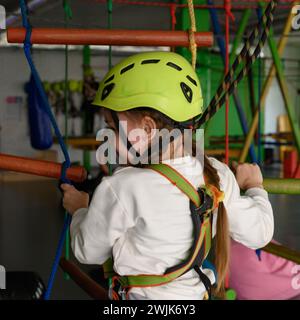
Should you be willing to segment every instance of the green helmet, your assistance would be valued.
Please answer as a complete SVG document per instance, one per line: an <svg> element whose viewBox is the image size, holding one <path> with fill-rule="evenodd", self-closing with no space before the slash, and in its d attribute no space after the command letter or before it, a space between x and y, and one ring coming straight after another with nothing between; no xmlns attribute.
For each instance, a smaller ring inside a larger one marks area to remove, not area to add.
<svg viewBox="0 0 300 320"><path fill-rule="evenodd" d="M183 122L191 119L201 114L203 109L203 101L200 82L196 73L188 61L178 54L171 52L150 52L133 55L123 60L111 69L106 75L100 84L93 104L119 112L141 107L148 107L159 111L173 120L177 122Z"/></svg>

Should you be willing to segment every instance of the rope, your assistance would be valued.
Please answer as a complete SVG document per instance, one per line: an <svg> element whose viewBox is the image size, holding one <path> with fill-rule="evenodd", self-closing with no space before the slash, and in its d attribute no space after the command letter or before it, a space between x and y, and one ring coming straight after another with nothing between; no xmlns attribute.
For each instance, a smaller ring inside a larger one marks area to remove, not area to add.
<svg viewBox="0 0 300 320"><path fill-rule="evenodd" d="M199 125L201 125L211 119L215 114L222 106L226 100L226 94L231 95L234 90L237 86L240 81L246 76L248 71L258 56L260 52L266 41L271 26L273 21L273 13L277 4L277 0L273 0L275 1L270 2L263 15L261 20L259 22L246 41L244 46L239 54L236 58L233 64L227 73L223 81L217 90L217 91L211 102L198 121ZM233 79L234 73L241 63L248 53L250 58L246 59L246 64L242 68L235 79ZM257 37L260 39L259 40L252 55L250 55L250 49L254 42ZM263 31L259 37L260 32L259 31L261 27Z"/></svg>
<svg viewBox="0 0 300 320"><path fill-rule="evenodd" d="M176 10L177 6L176 4L172 4L174 5L170 6L170 10L171 24L171 29L173 32L176 28L177 19L176 18ZM171 50L173 52L175 52L175 47L172 47Z"/></svg>
<svg viewBox="0 0 300 320"><path fill-rule="evenodd" d="M40 97L42 101L42 106L49 117L54 130L56 136L64 156L65 160L62 165L61 177L61 181L65 183L71 183L66 177L66 171L70 166L70 158L65 143L52 112L49 104L48 99L43 87L41 80L33 62L31 54L31 33L32 29L28 17L28 10L26 5L25 0L19 0L19 5L21 10L23 27L26 29L26 35L24 43L24 52L30 68L31 72L39 93ZM56 253L51 272L48 283L47 289L44 296L45 301L49 299L54 282L55 275L58 269L59 261L63 248L65 237L69 226L71 221L71 216L68 214L65 219L62 231L60 237Z"/></svg>
<svg viewBox="0 0 300 320"><path fill-rule="evenodd" d="M209 11L211 18L214 35L214 37L216 40L220 51L223 64L225 65L225 58L226 54L225 45L225 41L221 29L221 27L217 13L217 10L214 8L210 8ZM237 91L233 91L233 97L241 124L244 135L248 134L248 126L246 117ZM247 23L248 18L246 18L250 16L250 9L247 9L247 12L244 12L241 19L241 23L237 31L236 38L233 44L230 57L230 62L235 56L237 44L242 40L236 41L237 38L242 38L242 34L239 35L240 31L239 29L242 28L243 32L244 32L246 26L242 26ZM250 155L252 162L256 162L256 156L254 146L255 145L251 144L250 151ZM207 4L213 5L213 0L207 0ZM217 71L224 70L221 69Z"/></svg>
<svg viewBox="0 0 300 320"><path fill-rule="evenodd" d="M50 298L55 279L55 278L59 264L60 257L61 257L65 241L66 235L70 225L71 221L72 218L70 214L67 214L65 218L62 230L60 234L60 236L55 255L54 262L53 262L51 271L46 291L44 295L44 300L49 300Z"/></svg>
<svg viewBox="0 0 300 320"><path fill-rule="evenodd" d="M111 0L107 0L108 19L108 28L111 29L112 29L112 21L113 5L113 1ZM112 67L112 46L109 46L109 51L108 55L109 59L108 64L110 70ZM112 165L108 162L108 174L110 177L113 173ZM108 287L111 288L112 284L112 279L110 276L108 279Z"/></svg>
<svg viewBox="0 0 300 320"><path fill-rule="evenodd" d="M112 15L113 5L113 1L111 0L107 0L107 4L108 20L108 29L112 29ZM112 46L109 46L108 60L109 62L109 70L112 66Z"/></svg>
<svg viewBox="0 0 300 320"><path fill-rule="evenodd" d="M230 0L224 0L225 20L225 67L224 72L225 70L225 77L229 70L229 57L230 27L230 18L234 20L234 18L231 11L231 4ZM227 93L225 97L226 98L225 109L225 162L228 166L229 162L229 96ZM225 277L225 288L229 288L229 273L227 273Z"/></svg>
<svg viewBox="0 0 300 320"><path fill-rule="evenodd" d="M68 113L69 91L68 81L69 67L69 47L67 44L65 47L65 71L64 92L64 107L65 119L64 138L66 146L67 146L68 134ZM73 14L68 0L63 0L63 6L65 17L65 27L68 28L69 24L69 20L72 19ZM69 226L66 231L65 252L65 259L68 260L70 259L70 235ZM68 274L64 272L64 276L66 280L70 279ZM69 216L67 211L65 211L65 212L65 217Z"/></svg>
<svg viewBox="0 0 300 320"><path fill-rule="evenodd" d="M197 45L195 39L196 26L196 22L194 8L193 0L188 0L188 7L190 20L191 24L191 28L189 30L189 39L190 49L192 56L192 66L194 70L196 68L197 52Z"/></svg>
<svg viewBox="0 0 300 320"><path fill-rule="evenodd" d="M261 58L259 58L258 61L258 112L259 116L258 121L257 140L258 150L258 164L260 165L262 160L261 157L262 157L261 134L261 99L262 79L262 67ZM262 13L262 8L260 7L255 11L257 11L257 15L258 19L261 19Z"/></svg>
<svg viewBox="0 0 300 320"><path fill-rule="evenodd" d="M57 137L58 141L63 153L65 160L62 171L63 174L61 178L64 182L68 182L68 179L66 177L65 170L70 167L70 160L69 155L62 136L58 127L55 119L52 113L51 108L49 104L48 99L43 87L42 82L36 69L32 59L31 52L31 48L32 46L30 41L32 28L27 17L27 8L24 0L19 0L20 5L22 14L22 20L23 26L26 30L26 35L24 43L24 52L30 68L41 98L43 103L42 105L50 120L54 130L55 134Z"/></svg>
<svg viewBox="0 0 300 320"><path fill-rule="evenodd" d="M160 2L150 1L146 2L146 1L123 0L114 0L113 2L116 4L130 5L134 6L136 5L154 7L169 7L173 4L175 3L171 2ZM258 6L259 0L231 0L232 2L239 3L244 3L247 5L233 5L232 8L237 9L244 9L249 8L256 9ZM224 9L224 5L222 1L221 1L217 4L212 6L200 4L195 4L194 7L196 9L206 9L210 7L216 8L219 9ZM287 9L292 7L293 5L293 1L295 0L281 0L278 2L282 3L286 3L291 5L279 5L278 7ZM107 0L89 0L88 1L92 3L97 3L102 4L106 3ZM178 4L180 3L176 4L178 8L186 8L188 4ZM271 0L263 0L260 2L268 3L272 2L271 1ZM81 0L82 1L86 2L87 0ZM257 4L255 5L249 5L251 4Z"/></svg>
<svg viewBox="0 0 300 320"><path fill-rule="evenodd" d="M177 22L176 14L177 4L172 4L172 6L170 6L170 10L171 22L171 29L174 30L175 30L175 29Z"/></svg>
<svg viewBox="0 0 300 320"><path fill-rule="evenodd" d="M231 4L230 0L224 0L225 20L225 77L229 70L229 52L230 32L230 19L234 20L234 17L231 11ZM230 95L226 94L225 113L225 163L228 164L229 162L229 96Z"/></svg>
<svg viewBox="0 0 300 320"><path fill-rule="evenodd" d="M113 1L111 0L107 0L107 4L108 20L108 29L112 29L112 21L113 5ZM109 46L108 59L108 68L111 69L112 67L112 46ZM112 167L110 163L108 163L108 168L109 176L111 176L113 172ZM111 280L110 278L109 283Z"/></svg>
<svg viewBox="0 0 300 320"><path fill-rule="evenodd" d="M261 58L259 58L258 61L258 125L257 136L258 156L258 163L260 166L261 162L261 98L261 76L262 78L261 69ZM256 8L258 20L259 19L261 19L262 15L262 9L260 6L257 10ZM256 249L255 252L259 261L261 261L261 249Z"/></svg>
<svg viewBox="0 0 300 320"><path fill-rule="evenodd" d="M114 0L114 4L133 5L150 6L155 7L170 8L173 3L158 3L162 5L157 6L156 3L152 2L147 3L130 1L118 0ZM36 22L41 22L50 23L51 25L55 24L64 26L64 21L57 19L50 19L43 17L36 16L35 19ZM198 5L194 4L194 9L217 9L221 11L224 10L224 4L216 5L210 4L204 5ZM236 5L232 4L231 9L234 10L255 9L259 8L259 5ZM107 2L107 0L78 0L87 3L87 2L101 5ZM80 28L86 28L86 24L82 24L73 22L74 23L69 23L69 27ZM278 4L275 8L282 9L286 9L290 10L293 6L292 2L290 5L282 5ZM19 18L19 14L11 11L7 11L7 15L9 15L18 19ZM180 4L176 4L177 9L184 9L187 5ZM89 27L94 28L99 28L98 24L89 23ZM232 24L232 28L234 31L235 26ZM244 3L244 1L239 1L239 3Z"/></svg>

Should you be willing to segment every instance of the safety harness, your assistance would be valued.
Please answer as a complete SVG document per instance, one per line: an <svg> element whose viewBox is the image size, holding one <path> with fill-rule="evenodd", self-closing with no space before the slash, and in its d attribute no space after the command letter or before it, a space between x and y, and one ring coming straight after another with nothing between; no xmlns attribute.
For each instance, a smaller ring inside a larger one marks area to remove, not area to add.
<svg viewBox="0 0 300 320"><path fill-rule="evenodd" d="M171 183L182 191L190 200L190 207L194 230L194 240L188 257L181 263L173 267L167 269L163 275L136 275L122 276L115 273L113 269L113 260L109 259L103 266L104 272L106 278L111 278L112 282L110 290L111 296L113 300L127 300L130 289L134 287L152 287L166 284L181 276L193 268L198 274L207 291L208 299L211 295L211 283L208 277L202 272L200 268L210 251L212 239L212 232L213 210L217 208L219 204L224 198L224 194L214 186L209 184L200 187L196 190L189 181L185 179L182 175L170 166L165 164L153 164L146 167L155 171L168 179Z"/></svg>

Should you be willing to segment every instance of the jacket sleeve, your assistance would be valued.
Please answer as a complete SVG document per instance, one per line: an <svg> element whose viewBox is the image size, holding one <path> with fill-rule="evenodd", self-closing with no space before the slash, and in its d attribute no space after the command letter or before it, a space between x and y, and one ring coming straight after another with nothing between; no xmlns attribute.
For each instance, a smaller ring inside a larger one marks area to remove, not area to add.
<svg viewBox="0 0 300 320"><path fill-rule="evenodd" d="M255 249L262 248L271 241L274 231L274 225L273 210L268 198L268 193L264 190L260 188L252 188L247 190L244 195L241 195L239 187L234 175L228 166L210 157L212 164L219 172L221 188L225 194L224 204L228 215L230 236L236 241L250 248Z"/></svg>
<svg viewBox="0 0 300 320"><path fill-rule="evenodd" d="M116 240L124 234L133 224L129 218L127 213L109 183L109 178L105 178L96 189L90 205L88 209L78 209L73 216L70 228L71 240L71 245L75 256L81 263L88 264L103 264L108 258L112 256L112 248Z"/></svg>

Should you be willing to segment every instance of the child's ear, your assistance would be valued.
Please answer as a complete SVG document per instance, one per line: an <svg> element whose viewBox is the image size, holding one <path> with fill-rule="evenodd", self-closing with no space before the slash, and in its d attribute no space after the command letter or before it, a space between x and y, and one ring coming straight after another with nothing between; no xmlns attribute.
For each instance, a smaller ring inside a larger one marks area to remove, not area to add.
<svg viewBox="0 0 300 320"><path fill-rule="evenodd" d="M148 138L152 138L152 134L153 135L155 131L153 131L157 128L156 123L151 117L147 116L145 116L142 120L142 126L146 133L148 137Z"/></svg>

